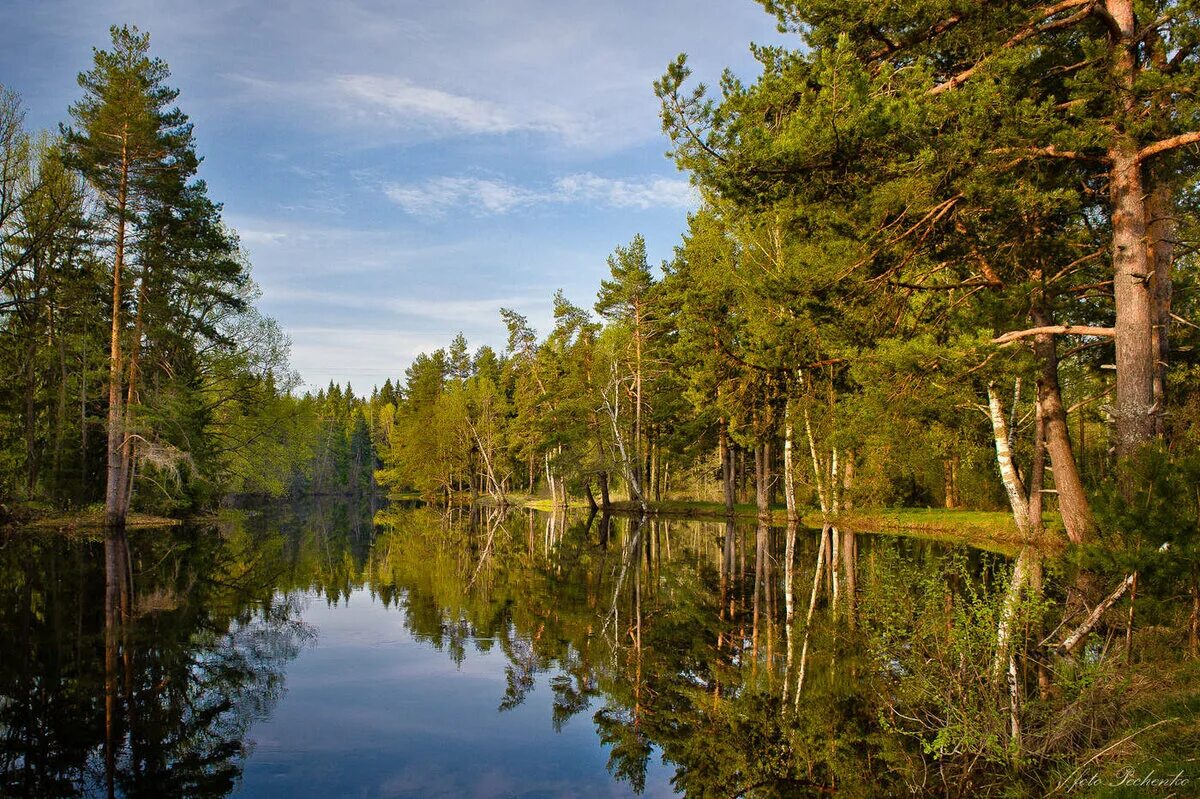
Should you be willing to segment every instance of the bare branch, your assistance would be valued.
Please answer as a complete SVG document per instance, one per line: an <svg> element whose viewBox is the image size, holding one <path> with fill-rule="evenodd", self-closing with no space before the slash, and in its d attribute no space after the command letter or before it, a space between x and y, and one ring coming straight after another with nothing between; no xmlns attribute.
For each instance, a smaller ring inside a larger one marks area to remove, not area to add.
<svg viewBox="0 0 1200 799"><path fill-rule="evenodd" d="M1003 346L1025 338L1042 334L1069 335L1079 335L1113 337L1115 333L1115 328L1072 325L1053 325L1032 328L1024 330L1008 332L992 339L992 343Z"/></svg>
<svg viewBox="0 0 1200 799"><path fill-rule="evenodd" d="M1200 143L1200 131L1193 131L1158 141L1143 148L1137 154L1138 161L1143 161L1161 153L1180 148L1191 144Z"/></svg>
<svg viewBox="0 0 1200 799"><path fill-rule="evenodd" d="M1115 591L1095 608L1086 620L1061 642L1057 645L1056 650L1064 653L1073 651L1091 631L1099 621L1101 617L1112 605L1116 603L1133 584L1135 578L1134 574L1130 574L1122 582Z"/></svg>

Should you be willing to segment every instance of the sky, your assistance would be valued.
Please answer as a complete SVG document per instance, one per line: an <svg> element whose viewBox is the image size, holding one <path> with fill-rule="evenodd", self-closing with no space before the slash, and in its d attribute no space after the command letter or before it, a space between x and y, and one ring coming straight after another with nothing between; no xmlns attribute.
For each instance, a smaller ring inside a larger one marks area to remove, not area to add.
<svg viewBox="0 0 1200 799"><path fill-rule="evenodd" d="M55 129L79 94L75 75L91 66L92 47L107 47L110 24L133 24L150 33L152 53L169 63L179 106L192 120L210 196L223 203L225 220L239 232L262 294L257 307L278 321L292 342L292 364L309 387L350 382L359 394L402 374L415 355L442 347L461 331L472 345L505 346L499 308L515 308L543 334L550 325L552 293L561 288L570 300L590 309L612 249L642 233L653 265L671 257L697 195L669 158L652 85L675 55L686 51L696 79L715 86L725 67L746 80L759 74L748 45L781 42L773 20L752 0L446 0L437 3L390 0L0 0L0 28L7 32L0 53L0 83L22 94L28 127Z"/></svg>

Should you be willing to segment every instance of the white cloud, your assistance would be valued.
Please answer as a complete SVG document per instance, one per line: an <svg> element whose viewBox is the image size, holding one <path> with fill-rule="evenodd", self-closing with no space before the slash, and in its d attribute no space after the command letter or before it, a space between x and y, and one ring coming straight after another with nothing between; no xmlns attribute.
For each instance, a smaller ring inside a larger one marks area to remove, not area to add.
<svg viewBox="0 0 1200 799"><path fill-rule="evenodd" d="M453 209L463 209L481 215L497 215L507 213L520 207L543 204L583 204L603 207L648 209L656 207L686 209L694 208L698 201L694 190L686 180L661 177L633 180L606 178L590 173L581 173L558 178L548 189L531 189L499 180L463 177L437 177L418 183L387 183L382 186L384 194L407 213L416 216L437 217Z"/></svg>
<svg viewBox="0 0 1200 799"><path fill-rule="evenodd" d="M239 240L244 244L251 245L270 245L282 243L287 237L285 232L250 229L242 229L238 231Z"/></svg>
<svg viewBox="0 0 1200 799"><path fill-rule="evenodd" d="M589 173L561 177L556 183L557 194L567 200L577 202L589 202L621 208L641 208L662 207L688 209L696 207L698 200L695 190L686 179L655 177L640 181L605 178Z"/></svg>
<svg viewBox="0 0 1200 799"><path fill-rule="evenodd" d="M396 76L350 73L313 81L274 80L245 74L225 74L227 79L240 86L250 100L263 103L285 101L294 108L315 110L319 113L309 121L331 129L347 129L364 132L375 138L405 134L407 138L442 138L452 136L495 136L522 132L542 134L573 145L593 144L611 134L591 114L576 114L550 104L530 98L503 103L449 91Z"/></svg>
<svg viewBox="0 0 1200 799"><path fill-rule="evenodd" d="M518 206L538 202L539 194L500 181L485 179L454 177L439 177L417 184L390 183L383 186L383 193L407 213L416 216L438 216L451 208L466 207L485 214L503 214Z"/></svg>
<svg viewBox="0 0 1200 799"><path fill-rule="evenodd" d="M561 110L543 105L519 109L476 98L418 85L404 78L362 74L350 74L334 78L331 88L350 106L369 111L372 121L401 126L423 124L450 132L469 134L502 134L525 130L562 135L576 135L579 125Z"/></svg>

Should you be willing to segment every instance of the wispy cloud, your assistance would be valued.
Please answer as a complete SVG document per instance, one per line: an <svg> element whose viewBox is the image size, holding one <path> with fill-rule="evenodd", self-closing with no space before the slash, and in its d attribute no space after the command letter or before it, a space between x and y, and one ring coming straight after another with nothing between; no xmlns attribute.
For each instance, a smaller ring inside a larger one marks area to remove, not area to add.
<svg viewBox="0 0 1200 799"><path fill-rule="evenodd" d="M332 82L333 91L350 105L369 115L374 121L401 126L419 123L457 133L472 134L502 134L525 130L568 136L577 134L580 126L565 111L548 106L516 108L503 106L490 101L418 85L405 78L361 74L337 76Z"/></svg>
<svg viewBox="0 0 1200 799"><path fill-rule="evenodd" d="M407 213L417 216L439 216L452 208L463 207L485 214L504 214L516 207L538 202L540 194L496 180L460 177L439 177L415 184L393 183L384 184L382 188L385 195Z"/></svg>
<svg viewBox="0 0 1200 799"><path fill-rule="evenodd" d="M632 180L605 178L589 173L565 176L556 182L556 193L567 201L596 203L619 208L640 208L663 207L685 209L694 208L698 203L698 195L686 179L655 177L639 180Z"/></svg>
<svg viewBox="0 0 1200 799"><path fill-rule="evenodd" d="M267 102L285 101L294 106L318 111L317 120L326 127L369 130L374 136L401 133L429 138L482 135L501 135L524 132L542 134L573 144L585 143L604 135L594 120L547 103L534 100L504 103L444 90L436 86L420 84L404 77L370 74L343 74L316 81L275 80L244 74L226 74L227 78L252 98Z"/></svg>
<svg viewBox="0 0 1200 799"><path fill-rule="evenodd" d="M551 186L542 189L525 187L494 179L463 177L439 177L416 183L387 183L382 186L384 194L407 213L415 216L438 217L453 209L465 210L480 215L499 215L526 206L549 204L581 204L606 207L648 209L653 207L687 209L697 206L695 191L686 180L660 177L630 180L601 177L591 173L581 173L558 178Z"/></svg>

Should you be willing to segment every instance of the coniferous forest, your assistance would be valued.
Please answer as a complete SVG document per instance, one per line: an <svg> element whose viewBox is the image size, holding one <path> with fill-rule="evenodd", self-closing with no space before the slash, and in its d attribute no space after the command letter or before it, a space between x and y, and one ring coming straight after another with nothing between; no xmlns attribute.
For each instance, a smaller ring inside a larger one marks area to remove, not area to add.
<svg viewBox="0 0 1200 799"><path fill-rule="evenodd" d="M486 621L475 581L502 560L539 577L562 572L587 583L588 601L572 609L572 644L524 671L529 687L551 661L587 683L571 653L592 652L595 597L584 551L612 570L612 613L603 617L604 657L631 667L604 690L631 720L625 728L596 713L614 762L651 746L680 746L666 716L729 700L698 648L661 674L670 696L643 689L642 640L676 641L689 613L715 623L713 673L766 663L752 692L787 724L759 741L775 760L708 782L685 767L673 787L701 795L815 795L852 783L853 768L788 759L824 735L899 774L886 795L1029 795L1076 790L1097 769L1200 781L1194 758L1200 727L1200 283L1196 263L1200 232L1200 9L1180 0L1024 2L758 0L793 46L755 46L758 75L704 86L680 54L653 85L669 156L698 196L670 258L653 264L641 233L613 243L593 296L552 295L553 322L539 330L518 307L501 310L507 340L475 343L455 331L381 385L307 390L290 364L287 331L260 311L249 258L203 178L202 157L168 69L142 30L116 26L85 72L58 131L29 130L19 93L0 85L0 312L0 506L11 528L39 518L100 517L112 536L134 517L202 518L237 502L293 503L332 498L395 504L374 521L388 530L385 562L410 546L439 578L427 591L467 615L422 626L445 631L460 622L525 637L532 653L545 626L565 625L548 599L539 623ZM682 611L646 587L662 617L642 616L642 582L628 588L626 571L654 579L673 556L650 519L726 520L712 567L694 566L706 593ZM824 684L821 702L854 704L855 742L799 717L812 631L834 655L824 670L873 685L850 699ZM859 562L856 536L881 530L993 551L920 561L920 587L904 583L902 545ZM529 560L503 545L506 513L528 508ZM556 518L589 514L586 526L547 521L545 551L534 559L533 508ZM626 519L628 558L608 551L612 518ZM416 501L436 541L395 513ZM750 571L734 519L751 519Z"/></svg>

